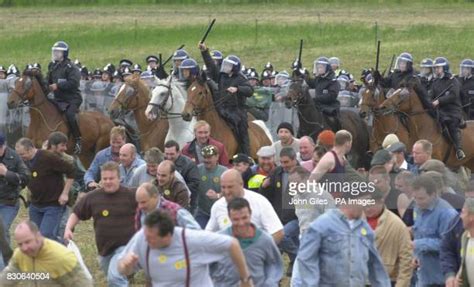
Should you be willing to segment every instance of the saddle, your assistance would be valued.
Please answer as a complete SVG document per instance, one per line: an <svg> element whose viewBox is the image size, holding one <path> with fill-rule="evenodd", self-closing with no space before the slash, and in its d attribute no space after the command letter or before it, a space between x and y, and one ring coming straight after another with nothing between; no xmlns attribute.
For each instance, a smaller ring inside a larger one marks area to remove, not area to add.
<svg viewBox="0 0 474 287"><path fill-rule="evenodd" d="M60 113L64 113L66 111L70 104L65 102L60 102L53 99L49 99L50 102L58 109Z"/></svg>

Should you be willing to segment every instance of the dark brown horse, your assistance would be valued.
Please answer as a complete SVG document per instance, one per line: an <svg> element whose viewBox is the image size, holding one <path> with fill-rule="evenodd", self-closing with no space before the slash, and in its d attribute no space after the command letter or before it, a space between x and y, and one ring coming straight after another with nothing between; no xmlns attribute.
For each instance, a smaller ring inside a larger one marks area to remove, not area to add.
<svg viewBox="0 0 474 287"><path fill-rule="evenodd" d="M386 98L382 88L373 84L366 84L364 92L363 90L360 106L360 113L361 117L372 116L373 120L372 130L370 138L370 150L375 153L379 149L382 147L383 141L388 134L395 134L399 139L402 142L406 145L408 151L411 149L413 143L406 126L402 122L401 118L404 114L387 113L382 109L380 109L380 105L384 102Z"/></svg>
<svg viewBox="0 0 474 287"><path fill-rule="evenodd" d="M42 86L43 80L40 72L26 71L20 78L16 80L15 86L8 99L8 107L11 109L17 107L24 102L28 100L31 121L27 131L27 137L31 139L37 147L41 147L43 142L48 138L49 134L55 131L60 131L69 136L69 129L65 117L53 103L47 99L45 92L45 87ZM109 145L109 133L114 125L109 118L98 112L80 112L78 121L80 130L82 137L82 152L79 157L83 165L88 168L96 153ZM68 152L72 154L73 146L73 142L71 139L68 144Z"/></svg>
<svg viewBox="0 0 474 287"><path fill-rule="evenodd" d="M330 124L327 119L320 109L315 106L309 92L309 88L305 81L301 79L294 79L291 83L289 89L287 106L291 105L297 108L300 125L298 133L298 137L306 135L310 136L315 140L321 131L327 129L332 129ZM363 167L367 168L369 165L367 153L369 149L369 136L368 127L365 121L361 118L357 112L341 109L339 122L340 121L342 128L350 132L353 137L353 143L351 152L349 156L351 164L357 168Z"/></svg>
<svg viewBox="0 0 474 287"><path fill-rule="evenodd" d="M225 121L221 118L216 110L211 92L204 78L198 77L190 86L188 89L188 96L182 115L184 120L191 120L193 116L197 116L197 120L204 120L210 124L211 128L211 136L224 144L226 148L227 153L231 156L237 153L238 149L238 144L232 131ZM257 158L256 153L260 147L270 145L272 144L271 137L265 127L254 122L249 119L248 123L249 127L248 131L250 142L250 156L253 158Z"/></svg>
<svg viewBox="0 0 474 287"><path fill-rule="evenodd" d="M146 151L152 147L157 147L163 150L164 148L164 143L168 130L168 121L163 119L158 118L152 121L147 118L145 114L145 111L150 100L151 93L147 85L141 80L139 75L133 75L126 79L124 84L121 86L109 108L112 119L118 118L122 115L124 111L133 111L138 127L139 131L141 150Z"/></svg>
<svg viewBox="0 0 474 287"><path fill-rule="evenodd" d="M474 169L474 121L467 121L467 127L462 130L462 145L466 155L465 159L461 161L457 160L455 154L452 142L447 140L442 134L440 124L432 117L428 113L428 109L424 108L418 95L411 88L407 92L402 89L398 89L387 99L382 103L381 108L387 109L387 112L398 112L405 113L409 118L409 125L410 135L412 138L412 142L421 139L429 140L433 145L433 150L432 157L444 161L447 166L454 168L462 166L466 166L472 170Z"/></svg>

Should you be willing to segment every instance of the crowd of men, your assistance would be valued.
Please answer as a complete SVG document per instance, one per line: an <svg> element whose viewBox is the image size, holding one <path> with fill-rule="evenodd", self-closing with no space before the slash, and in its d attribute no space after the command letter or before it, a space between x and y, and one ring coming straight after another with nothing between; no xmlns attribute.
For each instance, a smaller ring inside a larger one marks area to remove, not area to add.
<svg viewBox="0 0 474 287"><path fill-rule="evenodd" d="M209 50L203 42L198 46L206 66L207 80L216 98L232 96L230 100L217 107L222 118L229 123L239 140L240 152L229 156L223 144L210 136L212 127L206 121L198 121L194 127L195 139L182 147L174 140L166 141L163 151L155 147L139 153L135 144L128 143L125 128L117 125L110 132L110 146L98 152L89 168L82 172L77 158L66 154L68 136L59 132L52 132L42 148L35 147L31 139L20 138L13 149L7 146L5 136L0 133L0 248L1 286L9 286L24 281L65 286L93 286L78 255L64 246L77 237L76 227L81 221L92 220L100 266L109 286L128 286L130 278L141 269L149 286L278 286L285 276L290 278L292 286L413 286L474 286L474 180L462 186L453 172L440 161L431 158L433 144L422 138L409 148L393 134L387 136L381 149L374 154L369 171L354 170L345 158L352 148L352 135L346 130L321 132L316 139L306 136L296 138L292 123L281 122L276 129L278 140L271 145L260 147L255 160L249 157L246 104L254 100L253 113L258 118L268 115L267 105L275 100L283 100L290 76L266 64L261 80L254 69L243 69L239 57ZM414 72L412 55L403 52L398 58L395 71L385 78L376 71L364 72L361 81L366 84L376 79L386 88L411 87L434 108L439 107L441 118L454 142L459 160L465 156L459 144L459 126L461 122L461 99L471 94L463 85L471 80L473 63L462 61L460 82L450 73L448 60L441 57L423 66L419 76ZM55 101L62 103L75 144L75 154L81 153L81 136L75 128L75 116L82 102L79 91L80 79L89 77L84 68L79 69L68 57L69 47L65 42L57 42L52 49L53 62L49 66L46 86L52 93ZM294 74L303 78L315 91L314 103L323 107L327 116L338 117L342 76L347 77L345 89L356 95L359 91L352 76L341 69L337 59L321 57L314 62L312 78L297 61L291 69ZM168 76L157 57L149 56L147 60L148 68L145 72L128 60L122 60L117 71L111 64L93 74L97 81L120 81L134 73L154 79ZM183 49L173 54L173 76L186 83L200 77L201 68ZM27 187L28 219L15 226L13 239L8 235L19 210L21 189ZM41 67L36 64L26 67L40 71ZM10 249L14 240L18 247L14 250ZM349 182L349 192L342 187ZM17 274L30 274L27 279Z"/></svg>

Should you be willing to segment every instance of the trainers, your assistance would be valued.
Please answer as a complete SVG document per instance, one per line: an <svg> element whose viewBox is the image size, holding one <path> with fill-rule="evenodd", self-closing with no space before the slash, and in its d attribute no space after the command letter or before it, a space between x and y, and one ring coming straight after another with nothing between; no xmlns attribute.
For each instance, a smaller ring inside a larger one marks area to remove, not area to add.
<svg viewBox="0 0 474 287"><path fill-rule="evenodd" d="M466 156L463 150L462 149L458 149L456 152L456 156L458 160L463 160Z"/></svg>

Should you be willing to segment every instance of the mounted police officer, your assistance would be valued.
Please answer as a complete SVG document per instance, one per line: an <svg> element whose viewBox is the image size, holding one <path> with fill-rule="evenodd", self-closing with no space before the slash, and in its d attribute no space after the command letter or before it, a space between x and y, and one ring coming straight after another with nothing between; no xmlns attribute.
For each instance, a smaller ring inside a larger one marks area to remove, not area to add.
<svg viewBox="0 0 474 287"><path fill-rule="evenodd" d="M408 52L402 52L397 59L396 66L394 72L389 74L386 78L382 78L380 82L383 88L387 90L392 89L396 90L402 87L411 88L416 92L425 108L430 109L431 107L429 102L431 98L428 94L428 92L422 84L421 80L415 73L413 66L413 57ZM376 70L375 76L381 78L380 74ZM428 112L433 115L431 111Z"/></svg>
<svg viewBox="0 0 474 287"><path fill-rule="evenodd" d="M218 106L217 110L222 118L227 122L233 131L239 144L241 152L248 155L250 154L250 145L248 133L247 112L245 108L245 103L247 98L252 96L253 90L245 76L240 72L241 68L241 63L239 58L234 55L230 55L223 59L222 65L220 70L218 70L209 53L202 53L205 64L208 70L208 77L217 84L217 97L223 103ZM200 43L198 47L202 52L209 51L204 43Z"/></svg>
<svg viewBox="0 0 474 287"><path fill-rule="evenodd" d="M309 87L315 89L315 96L314 101L316 108L320 109L325 115L329 117L335 130L339 130L341 126L338 119L339 115L340 104L337 99L340 88L334 73L331 68L330 63L327 57L319 57L313 64L313 75L316 77L307 80Z"/></svg>
<svg viewBox="0 0 474 287"><path fill-rule="evenodd" d="M194 59L190 58L189 58L182 61L178 69L178 71L179 81L185 84L186 90L194 80L195 78L199 76L200 70L200 68L198 64Z"/></svg>
<svg viewBox="0 0 474 287"><path fill-rule="evenodd" d="M444 134L448 136L453 142L456 152L456 156L459 161L466 157L461 146L461 132L459 128L462 118L462 111L460 93L460 85L457 79L450 73L448 60L443 57L439 57L434 60L434 65L435 79L432 85L432 95L435 97L432 102L433 107L438 107L440 120L443 127ZM447 135L445 129L447 129Z"/></svg>
<svg viewBox="0 0 474 287"><path fill-rule="evenodd" d="M433 60L429 58L426 58L421 61L420 66L420 71L418 76L419 76L421 83L427 92L431 90L431 86L433 82L434 78L433 69Z"/></svg>
<svg viewBox="0 0 474 287"><path fill-rule="evenodd" d="M172 72L172 76L177 80L179 80L179 67L184 60L189 58L189 54L183 49L179 49L175 51L172 57L173 65Z"/></svg>
<svg viewBox="0 0 474 287"><path fill-rule="evenodd" d="M460 72L458 77L461 87L460 93L465 113L466 112L468 120L474 120L474 78L472 75L474 68L474 61L470 59L466 59L461 62L460 67Z"/></svg>
<svg viewBox="0 0 474 287"><path fill-rule="evenodd" d="M52 48L52 61L48 67L47 82L49 86L49 90L54 93L54 99L57 103L57 105L64 113L71 132L75 140L74 153L79 154L81 151L81 136L79 126L77 122L76 115L82 102L82 97L79 88L81 76L79 69L74 65L68 57L69 53L69 47L64 41L59 41L54 44Z"/></svg>

